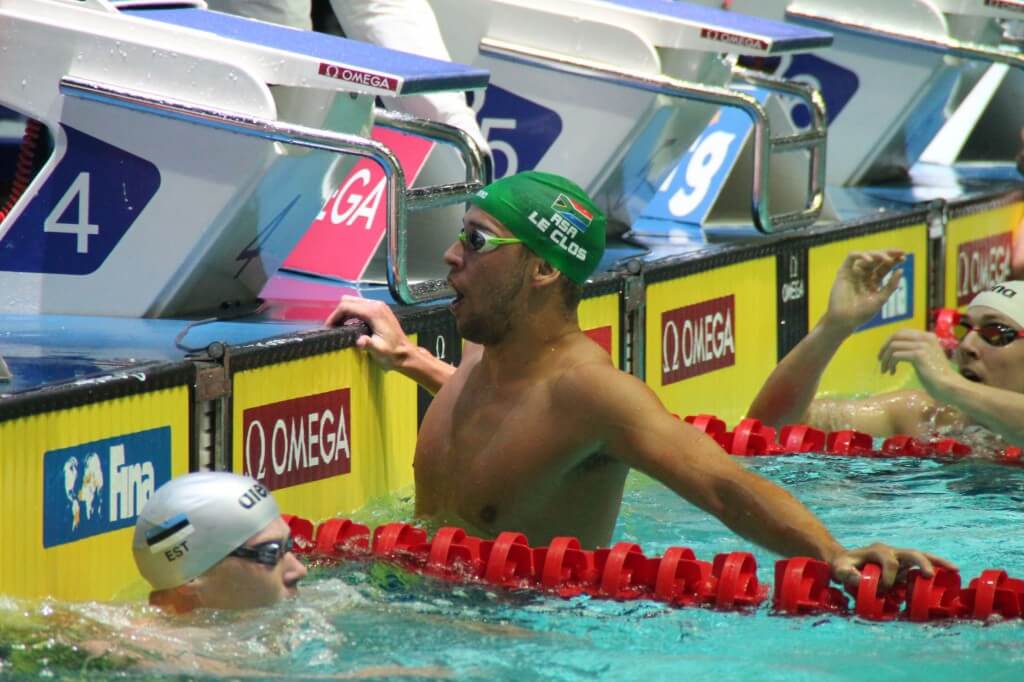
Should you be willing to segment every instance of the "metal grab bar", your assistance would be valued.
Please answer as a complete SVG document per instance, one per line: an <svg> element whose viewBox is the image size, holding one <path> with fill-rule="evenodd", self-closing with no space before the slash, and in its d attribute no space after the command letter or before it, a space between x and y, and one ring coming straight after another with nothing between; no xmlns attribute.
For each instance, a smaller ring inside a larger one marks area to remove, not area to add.
<svg viewBox="0 0 1024 682"><path fill-rule="evenodd" d="M8 366L4 360L2 356L0 356L0 383L5 382L9 382L13 377L13 376Z"/></svg>
<svg viewBox="0 0 1024 682"><path fill-rule="evenodd" d="M767 233L806 226L818 219L824 204L826 131L823 99L819 96L809 95L807 87L741 71L742 79L804 98L813 113L814 125L811 132L773 139L767 112L753 96L726 87L712 86L679 80L660 74L655 75L622 69L608 64L484 37L480 44L480 53L494 57L673 97L738 108L750 117L754 127L754 152L751 203L753 222L758 229ZM811 150L808 199L803 209L774 215L770 211L766 197L770 170L770 159L773 152L807 148Z"/></svg>
<svg viewBox="0 0 1024 682"><path fill-rule="evenodd" d="M1001 49L994 46L959 40L953 38L896 29L844 18L840 19L805 9L787 9L787 18L807 21L871 36L880 36L958 57L988 62L1005 64L1019 68L1024 68L1024 55L1012 48Z"/></svg>
<svg viewBox="0 0 1024 682"><path fill-rule="evenodd" d="M415 211L466 202L477 190L493 180L493 161L489 152L481 148L477 141L463 129L450 125L418 118L377 108L375 112L375 125L418 136L455 147L460 156L466 172L466 182L409 189L405 191L406 211ZM404 213L401 218L400 228L388 233L388 262L387 275L389 288L395 299L407 304L424 302L450 296L452 292L443 280L431 280L409 285L406 267L408 260L408 240Z"/></svg>
<svg viewBox="0 0 1024 682"><path fill-rule="evenodd" d="M775 77L740 67L734 66L732 70L733 75L755 86L800 99L811 113L810 131L775 138L770 141L768 154L803 149L810 150L810 165L806 195L809 199L808 208L798 211L771 217L781 229L790 229L814 223L823 207L827 171L825 162L827 138L827 114L824 99L820 91L808 85ZM757 171L757 146L755 146L755 174ZM752 209L756 212L763 207L755 204ZM765 169L764 181L766 184L769 170Z"/></svg>
<svg viewBox="0 0 1024 682"><path fill-rule="evenodd" d="M493 161L489 152L481 148L476 139L463 129L451 125L410 116L402 113L376 108L374 114L374 123L378 126L399 131L453 146L459 153L466 171L466 183L478 182L487 185L493 180ZM410 203L409 210L416 210Z"/></svg>
<svg viewBox="0 0 1024 682"><path fill-rule="evenodd" d="M443 281L431 281L413 285L408 282L406 223L407 200L419 208L461 201L482 187L480 180L409 191L399 160L388 147L376 141L353 135L286 123L203 107L195 104L76 77L66 76L60 80L59 89L62 94L193 124L225 130L234 133L292 145L342 154L350 154L370 159L381 167L386 177L386 234L388 242L388 285L395 299L408 305L451 296ZM424 136L434 136L458 147L464 159L483 154L474 141L464 139L449 126L431 123L423 126ZM467 162L467 174L485 174L490 162ZM408 120L395 125L411 125Z"/></svg>

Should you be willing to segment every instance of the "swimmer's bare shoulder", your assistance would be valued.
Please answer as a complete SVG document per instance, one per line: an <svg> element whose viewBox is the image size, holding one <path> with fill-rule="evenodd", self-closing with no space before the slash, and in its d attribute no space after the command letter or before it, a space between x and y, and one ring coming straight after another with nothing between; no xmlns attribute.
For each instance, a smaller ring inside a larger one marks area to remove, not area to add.
<svg viewBox="0 0 1024 682"><path fill-rule="evenodd" d="M661 402L646 384L635 377L615 367L606 351L594 342L584 339L572 356L565 357L551 383L553 404L565 406L563 417L572 415L578 422L574 426L590 433L604 433L610 421L621 424L633 419L640 410L648 419L657 416L671 417Z"/></svg>
<svg viewBox="0 0 1024 682"><path fill-rule="evenodd" d="M250 668L245 668L195 652L193 642L209 638L209 631L201 628L160 625L154 619L133 623L130 648L122 645L127 633L120 633L107 639L93 639L82 641L81 646L94 657L114 657L125 663L125 671L166 674L195 675L242 679L279 678L279 674ZM399 666L373 666L350 671L334 673L303 673L303 679L343 680L356 679L403 679L412 678L451 679L453 675L450 669L438 666L403 667Z"/></svg>

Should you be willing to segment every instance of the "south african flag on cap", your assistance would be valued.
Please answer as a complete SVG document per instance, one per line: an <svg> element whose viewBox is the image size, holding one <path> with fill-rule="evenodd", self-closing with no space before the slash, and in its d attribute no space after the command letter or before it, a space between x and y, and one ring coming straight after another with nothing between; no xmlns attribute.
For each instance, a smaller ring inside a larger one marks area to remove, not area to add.
<svg viewBox="0 0 1024 682"><path fill-rule="evenodd" d="M589 227L593 219L593 214L577 201L563 194L559 194L553 203L552 208L568 221L581 231L585 232Z"/></svg>
<svg viewBox="0 0 1024 682"><path fill-rule="evenodd" d="M470 198L470 203L486 212L522 241L527 248L548 262L577 284L583 284L599 265L605 249L606 218L583 189L567 178L542 171L527 171L497 180Z"/></svg>

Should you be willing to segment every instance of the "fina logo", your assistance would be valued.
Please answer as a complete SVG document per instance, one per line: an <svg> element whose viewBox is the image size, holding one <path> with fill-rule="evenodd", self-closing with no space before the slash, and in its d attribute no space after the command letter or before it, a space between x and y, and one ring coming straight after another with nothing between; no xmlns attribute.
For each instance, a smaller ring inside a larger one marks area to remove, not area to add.
<svg viewBox="0 0 1024 682"><path fill-rule="evenodd" d="M898 286L879 312L870 320L857 329L858 332L875 327L912 319L914 315L914 278L915 266L914 254L908 253L905 257L903 263L897 268L902 270L902 275ZM890 275L882 282L888 282Z"/></svg>
<svg viewBox="0 0 1024 682"><path fill-rule="evenodd" d="M83 475L79 478L79 459L72 455L65 463L63 468L65 493L71 513L71 530L77 530L82 520L83 510L87 521L102 514L103 500L101 493L104 485L104 480L100 457L95 453L90 453L84 461Z"/></svg>
<svg viewBox="0 0 1024 682"><path fill-rule="evenodd" d="M44 456L44 493L43 505L44 547L57 546L133 525L142 507L157 488L171 478L170 426L149 430L47 452Z"/></svg>

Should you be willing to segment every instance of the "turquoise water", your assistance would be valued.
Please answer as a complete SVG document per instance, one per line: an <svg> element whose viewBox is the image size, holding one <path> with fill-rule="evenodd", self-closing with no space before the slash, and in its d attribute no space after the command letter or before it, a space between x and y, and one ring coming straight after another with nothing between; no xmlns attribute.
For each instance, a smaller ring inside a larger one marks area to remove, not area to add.
<svg viewBox="0 0 1024 682"><path fill-rule="evenodd" d="M354 673L381 679L420 676L478 680L551 680L707 678L775 680L952 679L1017 680L1022 676L1024 622L874 623L843 616L779 617L765 606L751 613L672 608L650 601L619 602L581 598L569 600L456 585L402 574L379 563L357 563L313 570L299 598L264 612L206 614L175 620L139 606L78 605L0 601L0 676L14 677L34 666L37 672L105 679L127 674L103 669L124 667L125 659L75 657L72 647L100 639L117 655L135 658L130 675L157 677L211 668L228 675L256 671L275 677L319 678ZM905 459L878 460L804 456L746 460L751 467L790 490L816 512L848 547L879 539L932 551L958 563L965 581L992 566L1024 578L1024 470L977 461L950 463ZM652 481L634 474L630 479L615 539L638 542L649 556L684 543L702 559L733 550L754 551L762 580L771 582L775 557L749 544Z"/></svg>

